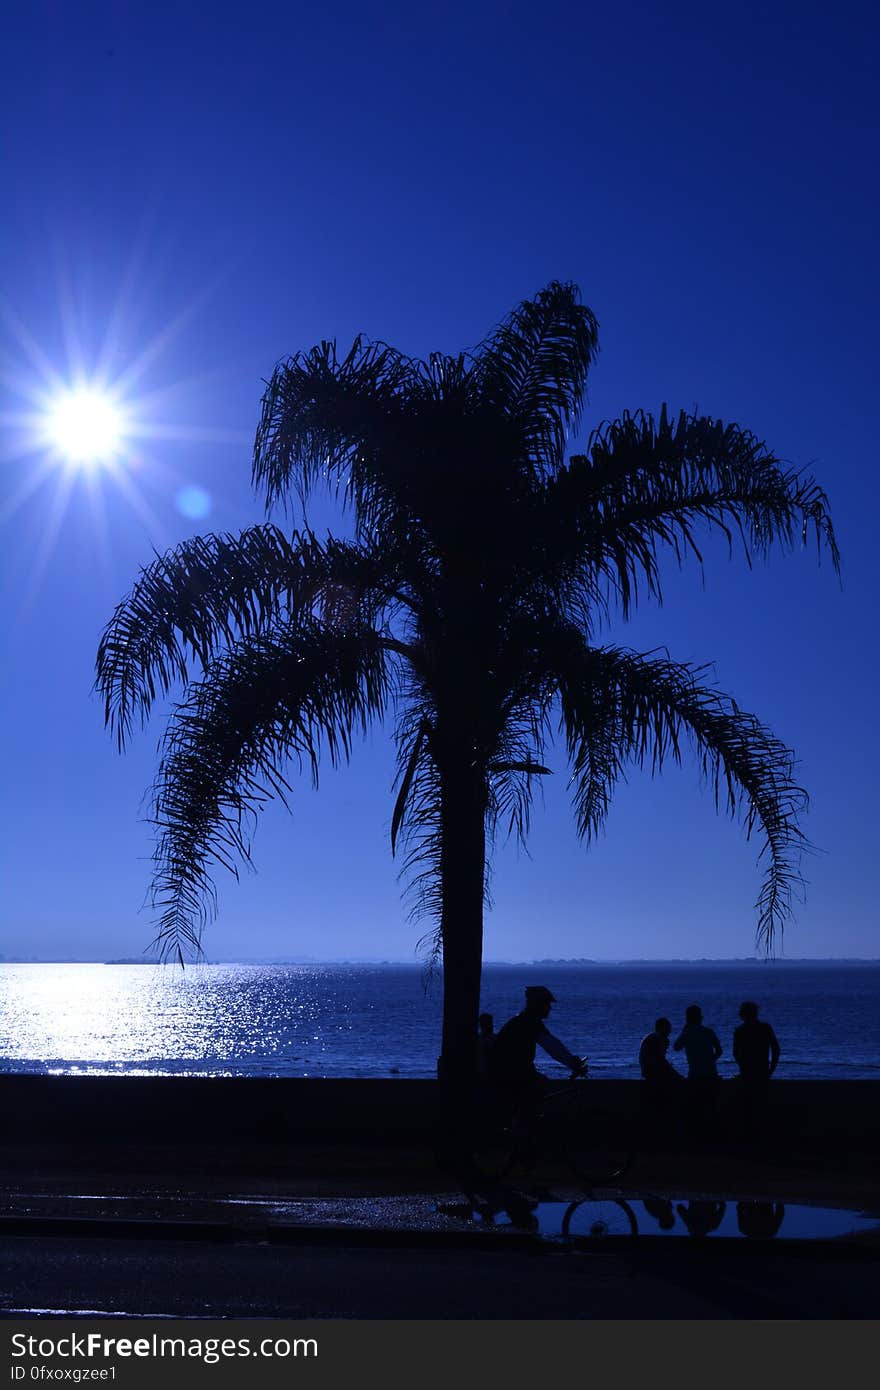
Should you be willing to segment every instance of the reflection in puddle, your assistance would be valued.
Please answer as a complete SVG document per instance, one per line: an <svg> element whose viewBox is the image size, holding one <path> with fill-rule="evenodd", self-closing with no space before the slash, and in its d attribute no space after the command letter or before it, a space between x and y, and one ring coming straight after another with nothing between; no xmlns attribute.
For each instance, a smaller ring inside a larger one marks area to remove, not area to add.
<svg viewBox="0 0 880 1390"><path fill-rule="evenodd" d="M594 1197L575 1202L529 1200L519 1193L509 1192L503 1200L471 1206L451 1203L445 1214L463 1216L481 1225L531 1231L552 1239L611 1238L619 1236L671 1236L698 1239L714 1237L767 1240L779 1236L788 1239L828 1239L870 1232L880 1233L880 1213L761 1200L726 1201L717 1197L681 1200L651 1195L635 1198Z"/></svg>

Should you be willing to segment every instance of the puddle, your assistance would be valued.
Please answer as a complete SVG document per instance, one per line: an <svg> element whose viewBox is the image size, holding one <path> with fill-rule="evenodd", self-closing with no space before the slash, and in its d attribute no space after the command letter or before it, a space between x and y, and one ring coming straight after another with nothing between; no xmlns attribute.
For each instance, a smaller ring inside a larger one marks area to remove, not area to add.
<svg viewBox="0 0 880 1390"><path fill-rule="evenodd" d="M468 1208L467 1204L450 1204L446 1214L462 1218L469 1212L472 1223L482 1226L532 1231L549 1239L611 1238L640 1236L681 1237L686 1239L725 1238L765 1240L777 1237L799 1240L832 1239L872 1232L880 1236L880 1212L767 1201L729 1200L710 1198L680 1200L656 1196L629 1198L596 1197L574 1202L552 1201L535 1202L511 1193L506 1206Z"/></svg>
<svg viewBox="0 0 880 1390"><path fill-rule="evenodd" d="M88 1220L169 1221L207 1222L233 1225L243 1230L316 1227L423 1233L497 1231L500 1236L527 1233L553 1243L633 1237L673 1237L688 1240L831 1240L868 1235L880 1244L880 1207L857 1209L763 1200L739 1200L709 1196L681 1199L655 1194L626 1195L597 1193L581 1200L537 1200L499 1183L492 1194L481 1192L479 1205L463 1194L338 1198L289 1199L242 1193L202 1199L154 1194L133 1196L69 1194L16 1194L14 1215L43 1219L87 1216Z"/></svg>

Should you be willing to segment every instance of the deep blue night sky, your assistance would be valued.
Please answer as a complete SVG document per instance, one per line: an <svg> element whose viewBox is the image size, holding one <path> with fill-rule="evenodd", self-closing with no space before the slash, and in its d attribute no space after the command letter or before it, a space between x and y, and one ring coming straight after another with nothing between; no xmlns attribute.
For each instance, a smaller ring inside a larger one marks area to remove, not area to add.
<svg viewBox="0 0 880 1390"><path fill-rule="evenodd" d="M576 280L601 323L602 352L593 376L585 429L628 408L682 407L738 420L791 463L813 469L828 490L844 556L843 584L809 551L748 568L711 544L705 571L669 572L666 600L608 639L716 664L717 681L797 749L813 805L806 828L823 852L808 862L809 896L784 942L787 955L879 955L873 869L877 839L876 638L877 370L875 17L863 5L542 4L362 5L97 3L31 0L5 9L2 103L2 579L3 953L51 958L137 954L152 934L143 901L152 837L141 816L162 721L118 757L90 690L96 641L115 604L150 554L202 529L238 529L263 514L250 489L250 449L263 381L278 358L331 336L347 344L359 330L417 354L472 346L509 308L553 278ZM604 838L586 855L574 837L562 761L534 818L530 858L510 847L498 851L487 958L745 956L753 949L756 848L714 810L692 766L654 783L636 772L618 795ZM209 956L412 957L420 930L406 921L389 852L391 744L378 728L347 770L327 776L318 794L304 786L294 819L273 808L256 834L257 876L220 881L221 916L205 940ZM124 385L139 427L121 476L67 477L36 448L27 415L49 380L102 370ZM182 514L185 487L206 494L203 518ZM335 522L332 507L315 504L308 519L319 530Z"/></svg>

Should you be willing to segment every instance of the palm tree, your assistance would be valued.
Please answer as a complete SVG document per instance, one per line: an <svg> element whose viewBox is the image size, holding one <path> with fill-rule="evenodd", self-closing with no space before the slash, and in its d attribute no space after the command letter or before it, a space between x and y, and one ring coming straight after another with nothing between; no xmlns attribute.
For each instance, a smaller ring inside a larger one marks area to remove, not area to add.
<svg viewBox="0 0 880 1390"><path fill-rule="evenodd" d="M248 862L252 821L266 800L290 796L290 764L318 776L319 758L346 759L356 735L387 712L395 714L399 774L391 824L392 851L401 843L414 910L428 913L445 982L442 1051L447 1076L462 1083L471 1073L481 977L483 914L491 847L497 829L526 836L532 795L555 726L561 731L570 763L577 831L588 842L603 822L616 781L628 762L658 770L690 743L719 804L763 835L765 870L757 905L757 937L768 945L790 914L803 836L797 820L806 797L793 778L793 754L754 717L705 681L705 669L597 642L597 624L615 612L626 618L642 593L660 595L660 554L700 559L698 529L715 529L750 555L792 545L811 531L837 567L838 555L824 494L812 479L785 468L757 439L737 425L685 414L633 414L595 430L584 453L565 459L566 439L577 425L598 340L596 320L573 285L554 283L518 307L472 352L420 361L359 337L344 357L328 341L278 364L268 384L255 444L253 478L271 512L329 484L353 516L352 540L265 525L185 542L144 568L102 635L96 679L120 749L160 696L183 686L167 727L153 799L157 838L153 892L159 942L167 955L196 949L216 906L211 868Z"/></svg>

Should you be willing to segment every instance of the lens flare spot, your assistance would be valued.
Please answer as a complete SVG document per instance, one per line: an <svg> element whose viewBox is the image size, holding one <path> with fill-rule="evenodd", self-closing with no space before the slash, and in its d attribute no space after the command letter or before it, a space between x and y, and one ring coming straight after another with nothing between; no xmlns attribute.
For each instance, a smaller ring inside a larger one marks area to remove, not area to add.
<svg viewBox="0 0 880 1390"><path fill-rule="evenodd" d="M180 490L176 496L176 506L181 514L191 520L201 520L209 514L212 506L212 500L210 495L206 490L194 485L188 485Z"/></svg>

